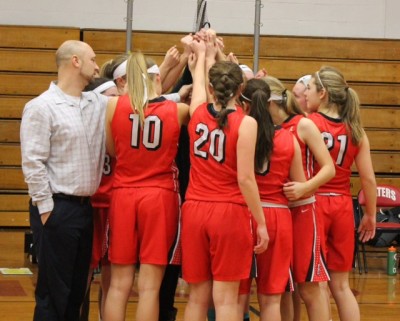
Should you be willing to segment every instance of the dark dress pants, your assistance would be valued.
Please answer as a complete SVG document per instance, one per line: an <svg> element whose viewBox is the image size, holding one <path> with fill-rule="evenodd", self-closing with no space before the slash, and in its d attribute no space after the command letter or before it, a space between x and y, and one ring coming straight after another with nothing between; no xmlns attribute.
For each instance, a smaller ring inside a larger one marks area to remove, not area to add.
<svg viewBox="0 0 400 321"><path fill-rule="evenodd" d="M30 215L31 227L38 260L38 276L35 294L36 303L33 321L78 321L81 307L85 294L92 249L93 227L92 209L89 199L82 201L55 198L53 210L45 224L42 224L37 207L30 204Z"/></svg>

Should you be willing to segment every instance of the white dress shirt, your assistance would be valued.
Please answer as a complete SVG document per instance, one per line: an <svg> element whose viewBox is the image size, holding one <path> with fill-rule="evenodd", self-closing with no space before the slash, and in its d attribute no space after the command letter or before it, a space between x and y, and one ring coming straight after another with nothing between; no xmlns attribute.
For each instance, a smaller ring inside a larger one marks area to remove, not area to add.
<svg viewBox="0 0 400 321"><path fill-rule="evenodd" d="M33 204L37 205L40 213L45 213L53 210L54 205L52 197L52 193L61 193L78 196L91 196L97 189L101 178L105 149L105 111L108 99L106 96L91 92L83 92L80 98L66 95L55 83L51 83L49 89L38 97L28 102L25 107L23 113L20 132L21 138L22 168Z"/></svg>

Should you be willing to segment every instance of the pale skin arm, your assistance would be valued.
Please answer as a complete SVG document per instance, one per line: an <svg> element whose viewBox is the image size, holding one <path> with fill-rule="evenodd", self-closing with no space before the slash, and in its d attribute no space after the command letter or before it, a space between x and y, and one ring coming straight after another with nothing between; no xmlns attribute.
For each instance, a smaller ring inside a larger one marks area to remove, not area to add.
<svg viewBox="0 0 400 321"><path fill-rule="evenodd" d="M195 109L202 103L206 102L207 98L205 84L205 55L206 49L204 41L193 41L192 45L192 49L194 53L190 55L189 60L189 67L192 74L193 82L192 93L192 97L190 105L190 116L194 113Z"/></svg>
<svg viewBox="0 0 400 321"><path fill-rule="evenodd" d="M179 61L177 65L172 68L168 73L164 79L162 83L162 88L163 92L165 92L171 88L177 81L182 73L182 72L187 64L189 55L190 54L184 53L180 56Z"/></svg>
<svg viewBox="0 0 400 321"><path fill-rule="evenodd" d="M216 41L218 50L217 51L216 60L219 61L223 61L227 60L227 58L223 51L224 48L223 39L222 37L217 37Z"/></svg>
<svg viewBox="0 0 400 321"><path fill-rule="evenodd" d="M297 127L298 135L308 147L316 160L320 166L320 171L313 177L304 183L294 182L290 182L284 185L284 192L288 199L293 201L302 197L308 197L314 194L318 187L329 181L335 174L335 168L331 157L327 149L320 132L316 125L309 119L303 118L299 123ZM288 197L289 194L291 198Z"/></svg>
<svg viewBox="0 0 400 321"><path fill-rule="evenodd" d="M285 186L289 185L291 187L295 186L298 187L304 186L306 179L303 168L301 150L296 138L293 136L294 144L294 153L290 169L289 175L292 182L288 183L284 185L284 191L286 198L290 201L294 201L298 199L298 188L287 188L287 191L285 191ZM293 186L288 184L293 183Z"/></svg>
<svg viewBox="0 0 400 321"><path fill-rule="evenodd" d="M178 93L180 97L180 101L186 103L189 99L191 94L192 88L192 84L187 84L189 85L184 85L179 89Z"/></svg>
<svg viewBox="0 0 400 321"><path fill-rule="evenodd" d="M185 125L187 125L189 121L189 105L188 105L184 103L179 103L177 104L178 108L178 119L180 126Z"/></svg>
<svg viewBox="0 0 400 321"><path fill-rule="evenodd" d="M160 67L160 71L162 78L162 92L164 93L168 91L177 81L182 73L188 62L189 56L191 52L190 46L193 40L192 34L189 34L179 40L183 46L183 52L181 55L176 47L176 46L171 47L167 52L166 58ZM164 62L166 62L166 66L164 68Z"/></svg>
<svg viewBox="0 0 400 321"><path fill-rule="evenodd" d="M167 51L163 61L159 67L160 71L161 80L163 84L163 92L165 92L164 83L168 83L167 79L168 75L173 68L179 63L180 59L180 54L178 50L174 44L168 51Z"/></svg>
<svg viewBox="0 0 400 321"><path fill-rule="evenodd" d="M218 49L217 45L213 39L209 38L206 42L206 46L205 75L208 75L208 72L213 65L215 64L216 60L216 56ZM207 101L210 103L214 103L215 102L213 96L210 91L209 80L207 76L205 78L205 83L207 97Z"/></svg>
<svg viewBox="0 0 400 321"><path fill-rule="evenodd" d="M160 65L159 67L160 71L162 71L165 77L172 68L178 64L180 55L179 51L176 46L177 45L175 45L168 49L166 53L163 61Z"/></svg>
<svg viewBox="0 0 400 321"><path fill-rule="evenodd" d="M206 47L205 60L205 68L204 72L205 78L205 85L207 98L207 102L215 103L212 95L210 92L208 73L209 69L215 64L218 50L218 47L216 33L214 30L210 29L206 30L202 29L198 34L198 39L200 39L204 42Z"/></svg>
<svg viewBox="0 0 400 321"><path fill-rule="evenodd" d="M366 203L365 210L358 229L359 237L360 241L365 242L371 239L375 236L376 220L376 206L377 190L375 176L371 160L369 140L365 133L364 134L359 147L359 152L355 159L355 163L358 170L362 188L364 192Z"/></svg>
<svg viewBox="0 0 400 321"><path fill-rule="evenodd" d="M210 34L213 41L216 45L217 48L215 57L216 61L224 61L228 59L224 53L224 44L223 39L222 37L218 37L215 31L213 32L215 33L208 33ZM207 30L210 31L210 30L211 29Z"/></svg>
<svg viewBox="0 0 400 321"><path fill-rule="evenodd" d="M223 39L222 37L218 37L216 31L210 28L206 30L204 34L203 39L208 41L211 42L216 45L215 60L216 61L223 61L227 60L227 58L223 51L224 47Z"/></svg>
<svg viewBox="0 0 400 321"><path fill-rule="evenodd" d="M239 187L250 210L257 224L257 244L254 248L254 252L257 254L261 253L267 249L269 240L264 214L261 204L259 193L254 172L254 161L257 130L257 123L253 118L246 116L243 120L239 128L239 136L237 144L237 176Z"/></svg>
<svg viewBox="0 0 400 321"><path fill-rule="evenodd" d="M289 174L292 181L300 182L306 182L306 178L304 172L302 163L302 159L301 150L296 138L294 137L293 136L294 146L294 154L291 165Z"/></svg>

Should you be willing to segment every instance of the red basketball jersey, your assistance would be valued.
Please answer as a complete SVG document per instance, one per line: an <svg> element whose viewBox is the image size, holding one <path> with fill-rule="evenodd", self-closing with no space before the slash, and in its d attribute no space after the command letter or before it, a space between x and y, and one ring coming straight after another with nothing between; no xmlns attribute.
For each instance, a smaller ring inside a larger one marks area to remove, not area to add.
<svg viewBox="0 0 400 321"><path fill-rule="evenodd" d="M351 196L350 185L351 167L359 150L358 146L352 143L351 133L347 129L345 123L340 119L332 118L321 113L314 113L308 116L316 125L320 130L335 165L336 172L335 176L327 183L318 189L318 193L334 193ZM316 173L320 169L318 164L316 161L315 165Z"/></svg>
<svg viewBox="0 0 400 321"><path fill-rule="evenodd" d="M237 180L237 150L238 131L245 114L241 111L232 110L227 117L227 124L224 128L220 129L216 120L217 113L214 109L212 104L204 103L198 107L192 116L188 126L188 131L190 139L190 160L191 164L189 184L186 195L186 200L195 200L229 202L241 204L246 204L240 191Z"/></svg>
<svg viewBox="0 0 400 321"><path fill-rule="evenodd" d="M95 194L91 198L91 202L93 207L98 208L102 208L109 207L110 202L113 183L113 176L115 168L115 164L116 162L115 158L110 156L106 153L105 158L103 170L103 173L99 187Z"/></svg>
<svg viewBox="0 0 400 321"><path fill-rule="evenodd" d="M283 192L283 184L287 182L289 178L289 174L292 161L294 154L294 150L293 135L288 131L278 126L275 131L274 140L274 146L270 161L266 165L264 171L256 173L256 179L259 190L261 201L284 205L288 205L288 201Z"/></svg>
<svg viewBox="0 0 400 321"><path fill-rule="evenodd" d="M177 180L178 171L175 162L177 151L180 128L178 120L178 112L176 103L160 97L150 102L145 110L145 120L143 126L140 123L139 115L132 110L128 95L119 97L112 122L112 133L115 145L115 150L117 161L115 170L114 187L158 187L178 191Z"/></svg>
<svg viewBox="0 0 400 321"><path fill-rule="evenodd" d="M284 128L291 132L296 138L300 146L302 157L303 167L305 174L306 179L308 180L314 176L314 159L312 154L307 145L300 139L298 135L297 128L299 121L305 116L301 115L294 115L285 120L281 125Z"/></svg>

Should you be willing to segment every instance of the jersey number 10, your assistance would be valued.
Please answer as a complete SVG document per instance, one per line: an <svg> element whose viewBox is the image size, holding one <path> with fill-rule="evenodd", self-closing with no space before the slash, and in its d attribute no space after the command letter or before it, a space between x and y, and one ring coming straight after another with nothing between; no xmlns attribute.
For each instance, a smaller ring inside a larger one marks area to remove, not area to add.
<svg viewBox="0 0 400 321"><path fill-rule="evenodd" d="M150 115L145 118L143 127L142 136L142 143L146 149L151 150L157 150L161 146L162 136L162 122L158 116L154 115ZM138 114L130 114L130 118L132 121L131 144L131 148L139 148L140 144L140 136L141 132L140 123L140 119Z"/></svg>

